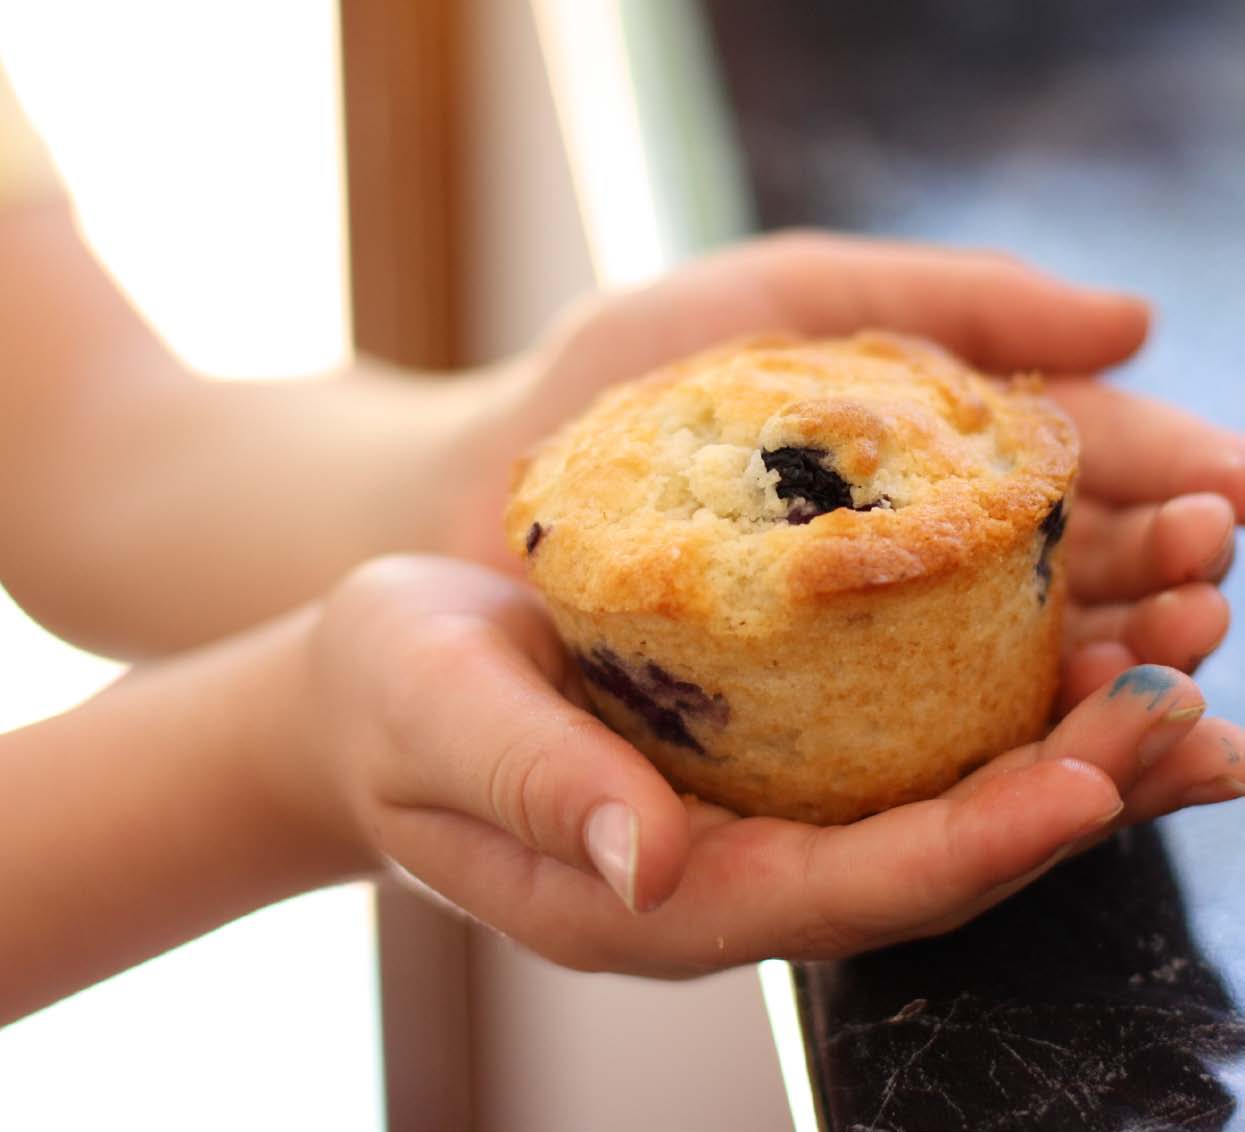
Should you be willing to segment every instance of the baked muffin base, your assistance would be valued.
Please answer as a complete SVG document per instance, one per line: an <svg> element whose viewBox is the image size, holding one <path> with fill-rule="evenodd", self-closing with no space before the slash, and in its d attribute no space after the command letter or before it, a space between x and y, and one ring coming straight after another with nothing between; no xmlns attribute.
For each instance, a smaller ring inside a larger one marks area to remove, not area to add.
<svg viewBox="0 0 1245 1132"><path fill-rule="evenodd" d="M848 822L899 804L936 795L991 757L1040 737L1047 726L1057 686L1065 585L1062 553L1042 529L1004 554L942 576L823 598L802 619L770 634L737 636L652 615L586 612L550 597L550 609L560 633L579 661L589 696L601 717L648 756L673 785L745 815L769 815L820 824Z"/></svg>

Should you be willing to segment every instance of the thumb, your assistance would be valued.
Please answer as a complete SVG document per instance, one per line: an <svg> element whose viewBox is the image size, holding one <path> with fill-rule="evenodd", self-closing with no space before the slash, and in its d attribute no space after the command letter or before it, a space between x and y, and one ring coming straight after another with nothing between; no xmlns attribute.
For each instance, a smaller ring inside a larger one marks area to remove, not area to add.
<svg viewBox="0 0 1245 1132"><path fill-rule="evenodd" d="M398 708L398 785L386 792L399 807L438 808L467 814L501 828L537 852L600 875L632 911L651 911L675 890L686 863L689 845L688 817L681 800L656 770L634 747L557 693L534 662L501 627L483 617L456 615L430 619L421 626L420 670L412 692Z"/></svg>

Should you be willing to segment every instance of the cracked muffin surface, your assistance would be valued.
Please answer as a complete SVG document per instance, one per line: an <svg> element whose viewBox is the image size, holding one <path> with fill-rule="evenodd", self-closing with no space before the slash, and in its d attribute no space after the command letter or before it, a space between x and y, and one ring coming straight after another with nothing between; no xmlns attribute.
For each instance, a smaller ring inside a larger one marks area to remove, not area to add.
<svg viewBox="0 0 1245 1132"><path fill-rule="evenodd" d="M577 658L595 707L677 783L744 812L841 821L943 788L968 766L1040 732L1054 694L1064 583L1060 544L1078 457L1075 430L1031 376L997 381L975 373L932 344L867 332L848 339L810 342L773 338L726 345L605 393L584 415L552 437L519 471L507 516L508 534Z"/></svg>
<svg viewBox="0 0 1245 1132"><path fill-rule="evenodd" d="M507 518L512 542L519 551L534 529L550 533L530 562L536 582L602 611L659 612L722 624L798 615L798 606L826 595L899 583L948 570L980 553L1025 539L1066 493L1076 464L1076 438L1069 420L1040 394L1040 383L1028 377L998 384L970 371L934 347L878 333L840 341L747 343L699 355L638 382L612 390L532 458L522 475Z"/></svg>

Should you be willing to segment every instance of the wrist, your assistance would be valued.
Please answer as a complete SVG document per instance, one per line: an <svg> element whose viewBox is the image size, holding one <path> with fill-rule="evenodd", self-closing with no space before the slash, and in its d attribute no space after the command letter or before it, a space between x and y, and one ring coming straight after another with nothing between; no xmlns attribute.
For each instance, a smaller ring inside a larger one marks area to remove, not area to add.
<svg viewBox="0 0 1245 1132"><path fill-rule="evenodd" d="M356 466L368 469L353 522L362 525L351 566L390 553L458 554L461 531L472 523L468 501L479 463L498 442L481 424L496 421L492 408L501 384L488 369L444 377L409 372L364 358L353 365L341 384L364 415L352 423L350 435L359 439L353 458Z"/></svg>
<svg viewBox="0 0 1245 1132"><path fill-rule="evenodd" d="M514 572L516 561L504 544L502 516L515 465L546 432L534 418L536 368L526 353L506 363L462 378L459 390L464 408L452 429L446 431L439 459L437 516L435 533L427 548L433 553L469 561L506 573Z"/></svg>
<svg viewBox="0 0 1245 1132"><path fill-rule="evenodd" d="M320 607L312 605L259 630L263 637L254 698L258 708L251 721L253 748L265 756L257 761L256 789L276 828L306 872L307 887L336 883L375 871L383 861L373 847L353 798L351 777L339 731L326 717L325 705L317 686L312 655L321 615Z"/></svg>

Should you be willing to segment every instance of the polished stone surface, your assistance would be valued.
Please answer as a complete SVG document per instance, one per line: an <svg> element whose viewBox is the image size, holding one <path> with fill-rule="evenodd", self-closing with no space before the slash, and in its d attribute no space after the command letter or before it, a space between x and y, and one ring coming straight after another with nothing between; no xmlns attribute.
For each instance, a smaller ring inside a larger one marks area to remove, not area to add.
<svg viewBox="0 0 1245 1132"><path fill-rule="evenodd" d="M765 228L804 223L1012 251L1071 278L1138 291L1154 300L1159 316L1152 344L1117 379L1132 388L1175 400L1234 428L1245 429L1245 8L1233 0L1045 0L908 0L903 4L714 0L707 5ZM1120 836L954 935L837 964L798 968L806 1032L826 1127L859 1132L1004 1132L1245 1131L1245 861L1241 852L1245 806L1222 806L1186 812ZM1238 628L1198 675L1214 712L1243 721L1245 634ZM1245 609L1245 569L1226 586L1235 609Z"/></svg>
<svg viewBox="0 0 1245 1132"><path fill-rule="evenodd" d="M923 1130L1093 1132L1226 1129L1233 1123L1245 1049L1245 1019L1236 1008L1232 984L1242 926L1208 937L1190 900L1170 847L1152 826L1123 833L1101 848L1069 864L956 934L839 963L798 966L807 1042L819 1072L815 1083L828 1128L849 1130ZM1240 891L1241 867L1196 855L1217 845L1215 832L1193 838L1191 864Z"/></svg>

